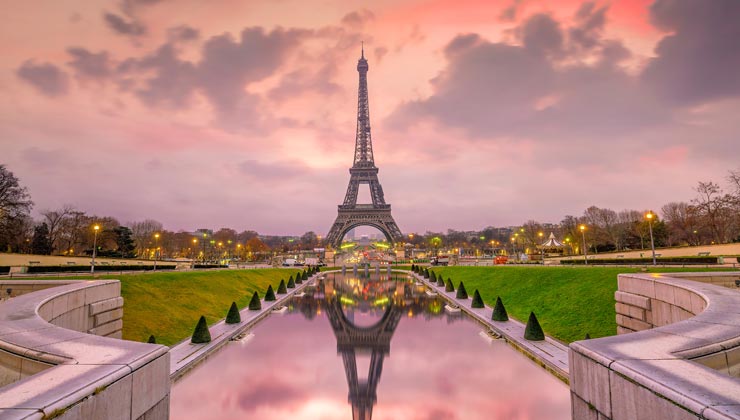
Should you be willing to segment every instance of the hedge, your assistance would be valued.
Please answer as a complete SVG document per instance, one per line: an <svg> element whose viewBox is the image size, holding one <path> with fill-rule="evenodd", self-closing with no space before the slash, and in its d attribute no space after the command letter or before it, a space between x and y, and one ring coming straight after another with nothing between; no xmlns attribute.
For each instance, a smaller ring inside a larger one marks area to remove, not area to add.
<svg viewBox="0 0 740 420"><path fill-rule="evenodd" d="M27 266L27 273L65 272L71 272L90 271L91 267L90 265L69 265L65 266ZM152 271L155 267L152 265L99 265L95 264L95 272L118 271ZM158 265L156 270L173 270L177 267L173 265Z"/></svg>
<svg viewBox="0 0 740 420"><path fill-rule="evenodd" d="M8 266L0 266L0 274L8 274L10 271L10 267Z"/></svg>
<svg viewBox="0 0 740 420"><path fill-rule="evenodd" d="M656 258L656 264L715 264L719 261L717 256L692 256L688 257L662 257ZM599 259L588 259L588 263L596 265L617 264L621 265L626 264L633 264L648 265L652 264L652 257L648 257L646 258L619 258L607 259L603 258ZM566 265L584 265L584 259L571 259L569 260L561 260L560 263Z"/></svg>

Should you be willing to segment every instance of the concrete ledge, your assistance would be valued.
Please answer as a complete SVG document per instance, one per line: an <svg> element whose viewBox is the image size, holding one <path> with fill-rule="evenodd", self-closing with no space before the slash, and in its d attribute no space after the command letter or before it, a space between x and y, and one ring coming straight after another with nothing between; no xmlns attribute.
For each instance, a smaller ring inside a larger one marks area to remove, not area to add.
<svg viewBox="0 0 740 420"><path fill-rule="evenodd" d="M123 301L120 297L120 283L116 280L92 281L3 281L0 285L18 292L17 297L0 302L0 366L5 387L0 388L0 418L39 419L53 416L60 419L137 419L149 412L166 414L147 418L167 419L168 410L152 410L160 402L167 399L169 394L169 355L167 347L107 338L84 333L90 331L108 335L120 334Z"/></svg>
<svg viewBox="0 0 740 420"><path fill-rule="evenodd" d="M618 275L618 290L615 295L618 329L620 335L571 343L570 348L572 411L573 419L652 419L740 419L740 292L717 284L734 286L740 272L715 272L711 273L631 274Z"/></svg>

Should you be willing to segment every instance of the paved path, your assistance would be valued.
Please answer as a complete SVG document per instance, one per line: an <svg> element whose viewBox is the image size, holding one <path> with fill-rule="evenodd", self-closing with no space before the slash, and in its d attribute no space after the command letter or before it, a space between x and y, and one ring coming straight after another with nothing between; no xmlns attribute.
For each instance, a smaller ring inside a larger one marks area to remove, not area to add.
<svg viewBox="0 0 740 420"><path fill-rule="evenodd" d="M170 380L175 382L191 369L208 358L212 354L231 340L239 336L271 313L273 309L284 305L294 294L298 293L323 274L319 273L312 276L301 284L296 284L295 289L288 289L288 294L276 294L277 300L272 302L262 301L262 310L254 311L247 308L240 311L242 323L236 324L227 324L222 320L209 328L212 339L210 343L202 344L192 344L189 338L174 346L170 350Z"/></svg>
<svg viewBox="0 0 740 420"><path fill-rule="evenodd" d="M471 308L472 298L464 300L456 299L456 292L445 292L444 286L438 286L422 276L409 272L417 279L436 291L440 296L453 303L479 322L490 328L494 332L501 336L518 350L565 382L569 382L568 346L548 337L543 341L529 341L524 339L525 324L513 319L505 322L491 321L492 308L488 307L482 308Z"/></svg>

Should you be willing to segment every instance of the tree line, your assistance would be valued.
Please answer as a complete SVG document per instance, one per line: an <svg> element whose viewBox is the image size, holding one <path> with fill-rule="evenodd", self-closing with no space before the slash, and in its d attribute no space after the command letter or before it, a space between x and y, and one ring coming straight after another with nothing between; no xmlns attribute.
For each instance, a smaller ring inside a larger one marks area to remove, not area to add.
<svg viewBox="0 0 740 420"><path fill-rule="evenodd" d="M321 238L312 231L299 236L267 236L251 230L239 232L230 228L222 228L216 231L176 232L165 230L160 222L150 219L123 224L113 217L91 215L71 205L39 211L40 218L34 220L30 214L34 204L28 191L5 165L0 165L0 251L54 255L91 255L94 242L98 248L98 255L127 258L189 258L212 260L221 258L264 259L267 254L307 250L322 246ZM619 211L595 206L587 207L581 216L567 215L557 224L528 221L519 226L490 227L477 231L459 231L412 233L405 236L402 245L439 251L456 249L471 253L483 254L500 251L536 253L537 246L545 241L551 232L566 246L566 252L581 253L583 238L579 226L585 225L586 247L593 252L603 252L650 248L649 222L652 226L656 246L681 246L740 242L740 170L728 171L725 187L712 181L699 182L695 188L695 198L686 202L669 202L656 211L656 216L651 223L644 217L648 210L627 209ZM96 240L93 225L100 226Z"/></svg>

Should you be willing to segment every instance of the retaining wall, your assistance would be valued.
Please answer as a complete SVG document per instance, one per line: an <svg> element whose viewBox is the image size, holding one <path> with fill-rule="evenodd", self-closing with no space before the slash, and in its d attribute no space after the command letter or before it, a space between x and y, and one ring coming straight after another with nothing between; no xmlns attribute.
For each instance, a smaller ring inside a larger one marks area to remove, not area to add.
<svg viewBox="0 0 740 420"><path fill-rule="evenodd" d="M618 290L615 294L618 330L617 336L571 343L569 358L573 420L712 419L740 419L740 293L736 290L735 281L740 279L740 273L627 274L618 276Z"/></svg>
<svg viewBox="0 0 740 420"><path fill-rule="evenodd" d="M115 339L121 336L123 300L120 296L120 283L116 280L94 281L3 281L0 285L0 294L15 296L0 303L0 384L4 385L0 390L0 419L34 419L51 418L76 420L81 419L161 420L169 418L169 356L168 347Z"/></svg>

